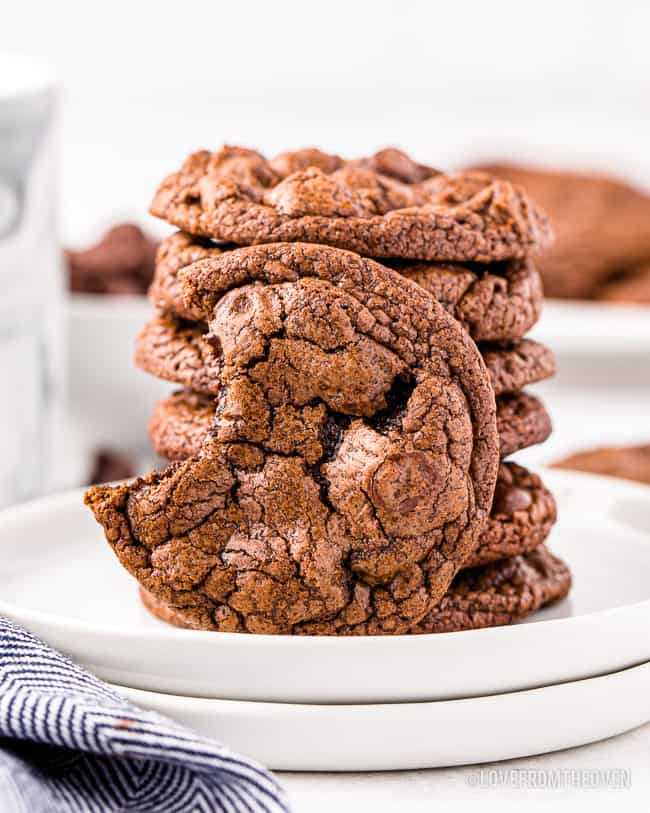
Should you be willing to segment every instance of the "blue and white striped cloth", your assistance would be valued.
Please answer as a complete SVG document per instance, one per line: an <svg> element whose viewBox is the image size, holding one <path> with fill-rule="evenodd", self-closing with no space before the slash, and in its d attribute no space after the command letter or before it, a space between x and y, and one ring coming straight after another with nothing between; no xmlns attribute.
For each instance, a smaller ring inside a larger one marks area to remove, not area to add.
<svg viewBox="0 0 650 813"><path fill-rule="evenodd" d="M170 813L278 813L289 810L285 795L272 775L262 767L215 742L199 736L156 713L140 710L107 686L34 636L7 620L0 618L0 812L5 813Z"/></svg>

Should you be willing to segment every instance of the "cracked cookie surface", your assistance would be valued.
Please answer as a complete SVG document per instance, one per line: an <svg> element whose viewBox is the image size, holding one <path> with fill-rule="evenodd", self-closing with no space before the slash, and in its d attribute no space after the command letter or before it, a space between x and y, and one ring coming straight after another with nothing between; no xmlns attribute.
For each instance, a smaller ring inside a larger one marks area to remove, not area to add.
<svg viewBox="0 0 650 813"><path fill-rule="evenodd" d="M406 632L443 596L455 574L475 549L492 504L499 454L493 391L485 365L469 335L425 291L378 264L349 252L308 243L256 246L195 262L186 280L187 304L209 314L210 343L220 349L222 386L212 427L197 454L160 472L120 486L91 488L86 498L119 560L158 601L162 601L194 628L265 633L303 633L316 626L320 634L381 634Z"/></svg>
<svg viewBox="0 0 650 813"><path fill-rule="evenodd" d="M170 316L156 315L143 326L137 339L135 360L137 365L146 372L199 393L216 395L220 392L222 368L220 350L207 336L207 326L178 319ZM495 394L518 391L531 384L546 379L554 374L556 367L554 356L549 349L532 340L523 339L517 342L483 344L478 347L485 362Z"/></svg>
<svg viewBox="0 0 650 813"><path fill-rule="evenodd" d="M545 540L556 520L556 504L553 496L536 474L513 462L505 462L500 465L490 516L479 538L478 546L463 567L473 567L527 552L537 547ZM215 404L214 400L183 391L173 395L169 400L159 404L150 421L150 433L156 453L170 460L182 460L199 450L213 420Z"/></svg>
<svg viewBox="0 0 650 813"><path fill-rule="evenodd" d="M504 394L498 397L497 423L500 445L500 453L502 460L518 451L543 442L549 437L552 431L552 423L549 415L540 399L526 392Z"/></svg>
<svg viewBox="0 0 650 813"><path fill-rule="evenodd" d="M518 392L527 386L547 379L553 376L557 369L555 356L549 348L531 339L523 339L517 342L507 343L490 343L480 344L479 348L488 370L495 395Z"/></svg>
<svg viewBox="0 0 650 813"><path fill-rule="evenodd" d="M473 567L527 552L539 546L547 537L556 519L556 506L554 498L537 475L512 462L505 462L500 466L490 515L479 538L478 546L463 567ZM150 433L155 450L160 456L169 460L182 460L199 450L213 420L215 408L214 400L182 390L157 406L150 422Z"/></svg>
<svg viewBox="0 0 650 813"><path fill-rule="evenodd" d="M448 592L436 607L432 609L411 632L415 633L441 633L505 625L518 621L545 606L560 600L568 594L571 586L571 573L566 564L543 545L529 553L496 562L477 568L463 571L455 578Z"/></svg>
<svg viewBox="0 0 650 813"><path fill-rule="evenodd" d="M446 176L414 163L405 155L392 150L392 161L376 156L349 162L313 149L290 153L268 160L253 150L226 146L218 152L200 151L189 156L180 169L163 180L151 204L151 213L192 234L244 245L290 241L308 242L349 249L370 257L395 257L426 260L492 262L523 257L550 244L552 236L548 221L520 188L477 171Z"/></svg>
<svg viewBox="0 0 650 813"><path fill-rule="evenodd" d="M542 546L528 553L460 572L453 581L448 591L437 606L431 609L424 619L410 631L414 634L441 633L506 625L522 619L539 609L562 599L568 594L571 584L571 574L565 563ZM141 588L140 595L142 603L156 617L175 626L190 627L186 618L171 607ZM319 633L317 624L304 632Z"/></svg>
<svg viewBox="0 0 650 813"><path fill-rule="evenodd" d="M539 547L546 539L557 518L556 504L553 495L544 485L539 476L512 462L501 463L489 519L481 534L478 547L465 567L475 567L510 557L526 553Z"/></svg>
<svg viewBox="0 0 650 813"><path fill-rule="evenodd" d="M447 309L468 331L476 341L498 341L515 340L524 336L536 323L541 315L543 296L541 279L531 260L492 264L482 267L473 263L469 266L423 263L390 263L393 267L409 279L419 284Z"/></svg>
<svg viewBox="0 0 650 813"><path fill-rule="evenodd" d="M179 390L156 404L149 423L149 434L156 453L171 460L184 460L198 452L203 441L210 432L218 409L218 398L186 390ZM502 459L516 452L541 442L547 438L551 430L550 418L540 400L526 393L519 392L498 397L496 401L496 413Z"/></svg>
<svg viewBox="0 0 650 813"><path fill-rule="evenodd" d="M199 260L218 256L231 247L217 244L212 240L193 236L183 232L176 232L161 241L156 258L156 267L152 282L147 295L157 311L191 321L202 321L205 315L193 311L185 306L183 292L183 280L180 272L186 267Z"/></svg>
<svg viewBox="0 0 650 813"><path fill-rule="evenodd" d="M531 259L493 264L483 266L476 264L417 263L405 261L384 260L387 265L418 284L434 296L468 331L476 341L511 341L521 338L538 320L542 310L543 294L540 277ZM219 256L226 249L203 238L194 238L179 231L161 243L154 280L149 293L150 298L158 310L188 320L202 322L207 316L198 307L187 305L183 291L184 269L196 260Z"/></svg>

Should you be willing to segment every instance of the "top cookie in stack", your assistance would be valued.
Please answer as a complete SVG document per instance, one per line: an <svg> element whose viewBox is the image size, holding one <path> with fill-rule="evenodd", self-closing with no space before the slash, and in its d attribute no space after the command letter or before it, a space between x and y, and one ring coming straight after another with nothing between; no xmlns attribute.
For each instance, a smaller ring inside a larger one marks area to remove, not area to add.
<svg viewBox="0 0 650 813"><path fill-rule="evenodd" d="M157 406L150 428L156 451L179 464L123 487L93 489L87 498L122 563L140 580L148 607L167 620L197 628L261 632L368 634L458 629L510 621L567 592L570 579L566 567L541 546L555 518L554 500L536 476L502 458L549 435L550 421L540 401L520 390L555 371L550 351L523 337L540 315L541 284L529 254L551 242L549 225L519 188L476 172L447 177L393 149L353 162L310 149L266 159L251 150L228 147L217 153L197 152L161 184L150 210L183 230L163 242L150 295L158 311L139 336L136 361L145 370L185 388Z"/></svg>

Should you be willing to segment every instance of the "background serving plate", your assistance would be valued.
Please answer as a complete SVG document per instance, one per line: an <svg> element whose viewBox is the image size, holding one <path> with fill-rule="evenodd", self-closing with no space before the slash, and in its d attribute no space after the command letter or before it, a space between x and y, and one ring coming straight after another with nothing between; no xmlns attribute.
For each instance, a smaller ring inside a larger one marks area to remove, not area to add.
<svg viewBox="0 0 650 813"><path fill-rule="evenodd" d="M135 582L119 565L88 510L82 504L82 491L73 491L0 513L0 547L4 561L0 581L0 612L19 622L103 678L125 686L191 696L303 703L356 703L441 700L512 691L579 679L626 668L650 659L650 487L570 472L546 471L543 476L558 498L560 520L552 535L552 547L568 561L576 579L569 599L534 615L528 623L492 629L436 635L356 638L268 636L178 630L151 617L139 603Z"/></svg>

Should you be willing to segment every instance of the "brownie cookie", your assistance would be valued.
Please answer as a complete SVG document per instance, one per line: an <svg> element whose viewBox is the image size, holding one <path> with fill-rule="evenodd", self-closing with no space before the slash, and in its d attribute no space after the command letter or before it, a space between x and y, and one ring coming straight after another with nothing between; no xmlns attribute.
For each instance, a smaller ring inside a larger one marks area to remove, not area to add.
<svg viewBox="0 0 650 813"><path fill-rule="evenodd" d="M523 339L517 342L496 344L480 344L479 348L487 367L495 395L518 392L529 385L546 379L554 375L557 369L554 355L550 349L533 340Z"/></svg>
<svg viewBox="0 0 650 813"><path fill-rule="evenodd" d="M459 573L437 607L433 608L418 625L411 630L412 634L441 633L506 625L522 619L538 609L562 599L568 594L571 584L571 575L567 565L543 547L532 552ZM146 609L162 621L183 628L193 628L187 618L140 586L140 598ZM319 634L320 628L317 622L299 631L308 634Z"/></svg>
<svg viewBox="0 0 650 813"><path fill-rule="evenodd" d="M629 185L610 177L530 168L498 163L483 165L479 168L523 187L550 218L556 237L555 246L540 256L537 263L543 279L546 297L595 298L606 280L650 260L650 197Z"/></svg>
<svg viewBox="0 0 650 813"><path fill-rule="evenodd" d="M543 298L541 280L532 260L488 264L452 265L441 263L418 263L387 261L388 265L428 291L464 326L476 341L511 341L521 338L539 320ZM150 298L159 310L188 320L201 321L207 318L206 314L188 306L184 300L182 270L196 260L219 255L225 249L204 238L194 238L181 232L173 235L161 244L154 282L150 290Z"/></svg>
<svg viewBox="0 0 650 813"><path fill-rule="evenodd" d="M575 453L551 465L556 468L568 469L582 471L625 479L650 484L650 444L634 446L614 447L602 447Z"/></svg>
<svg viewBox="0 0 650 813"><path fill-rule="evenodd" d="M148 425L149 435L157 455L170 461L184 460L198 453L214 421L217 402L215 398L187 390L180 390L172 394L169 398L156 403Z"/></svg>
<svg viewBox="0 0 650 813"><path fill-rule="evenodd" d="M219 349L210 339L205 325L189 323L172 317L156 315L144 325L136 341L135 362L141 369L161 379L173 382L200 393L217 395L221 389L221 362ZM479 346L485 362L496 395L508 392L514 392L553 375L556 369L554 356L549 349L531 339L512 343L488 344Z"/></svg>
<svg viewBox="0 0 650 813"><path fill-rule="evenodd" d="M479 539L478 547L464 566L473 567L526 552L538 547L546 538L556 520L556 507L554 498L537 475L512 462L501 463L490 516ZM156 406L149 425L149 430L156 453L171 461L184 459L199 449L214 419L215 401L183 390ZM302 451L306 460L318 458L318 448L314 447L310 456L310 437L306 436Z"/></svg>
<svg viewBox="0 0 650 813"><path fill-rule="evenodd" d="M531 551L544 542L557 518L555 499L537 475L512 462L501 463L489 520L481 535L477 549L467 563L465 567L474 567Z"/></svg>
<svg viewBox="0 0 650 813"><path fill-rule="evenodd" d="M135 364L143 370L159 378L182 384L189 389L204 393L219 393L222 368L221 352L211 342L206 333L206 328L171 317L157 316L148 321L141 330L136 340Z"/></svg>
<svg viewBox="0 0 650 813"><path fill-rule="evenodd" d="M125 479L134 476L136 472L136 461L126 454L118 450L107 448L99 448L94 453L92 463L92 468L86 484L93 485Z"/></svg>
<svg viewBox="0 0 650 813"><path fill-rule="evenodd" d="M567 565L543 545L532 552L459 573L445 596L413 629L412 633L439 633L506 625L518 621L544 606L557 602L567 595L571 586L571 574Z"/></svg>
<svg viewBox="0 0 650 813"><path fill-rule="evenodd" d="M637 304L650 304L650 262L610 278L598 290L596 294L597 299L610 302Z"/></svg>
<svg viewBox="0 0 650 813"><path fill-rule="evenodd" d="M405 276L418 284L434 296L468 331L476 341L499 341L519 339L535 325L542 313L543 293L541 279L531 259L506 263L495 263L483 267L476 265L466 266L423 263L411 264L402 263L393 266Z"/></svg>
<svg viewBox="0 0 650 813"><path fill-rule="evenodd" d="M489 262L520 258L551 243L552 234L545 216L538 211L520 188L481 173L464 173L453 176L434 174L421 180L423 173L402 171L409 183L379 172L383 162L376 158L347 163L317 151L288 154L269 161L255 151L226 146L216 154L204 150L190 155L178 172L169 175L160 186L150 207L151 213L192 234L245 245L283 241L299 241L340 247L375 257L396 257L425 260ZM403 166L413 165L408 156L402 156Z"/></svg>
<svg viewBox="0 0 650 813"><path fill-rule="evenodd" d="M181 270L196 261L221 254L226 247L220 246L208 239L192 236L183 232L176 232L162 241L157 253L155 274L148 292L150 301L160 312L171 314L190 321L201 321L203 316L185 307L183 299Z"/></svg>
<svg viewBox="0 0 650 813"><path fill-rule="evenodd" d="M406 633L444 594L455 575L475 549L492 504L499 453L493 390L477 346L451 316L422 289L370 260L345 251L309 244L262 245L194 263L187 302L208 311L211 338L222 349L222 385L213 425L196 456L122 486L92 488L85 497L120 561L145 589L195 628L266 633L299 633L316 623L321 633Z"/></svg>
<svg viewBox="0 0 650 813"><path fill-rule="evenodd" d="M150 438L157 454L172 460L183 460L198 453L203 441L210 431L219 405L216 397L182 389L172 394L170 398L159 401L155 406L149 425ZM516 393L499 396L496 401L497 426L502 459L518 451L544 441L551 432L551 420L540 400L526 393ZM311 436L305 427L300 427L305 444ZM298 432L300 428L296 426L292 431Z"/></svg>
<svg viewBox="0 0 650 813"><path fill-rule="evenodd" d="M542 403L537 397L524 392L500 395L497 400L497 423L500 445L500 452L502 460L518 451L543 442L549 437L552 431L552 425L551 420Z"/></svg>

